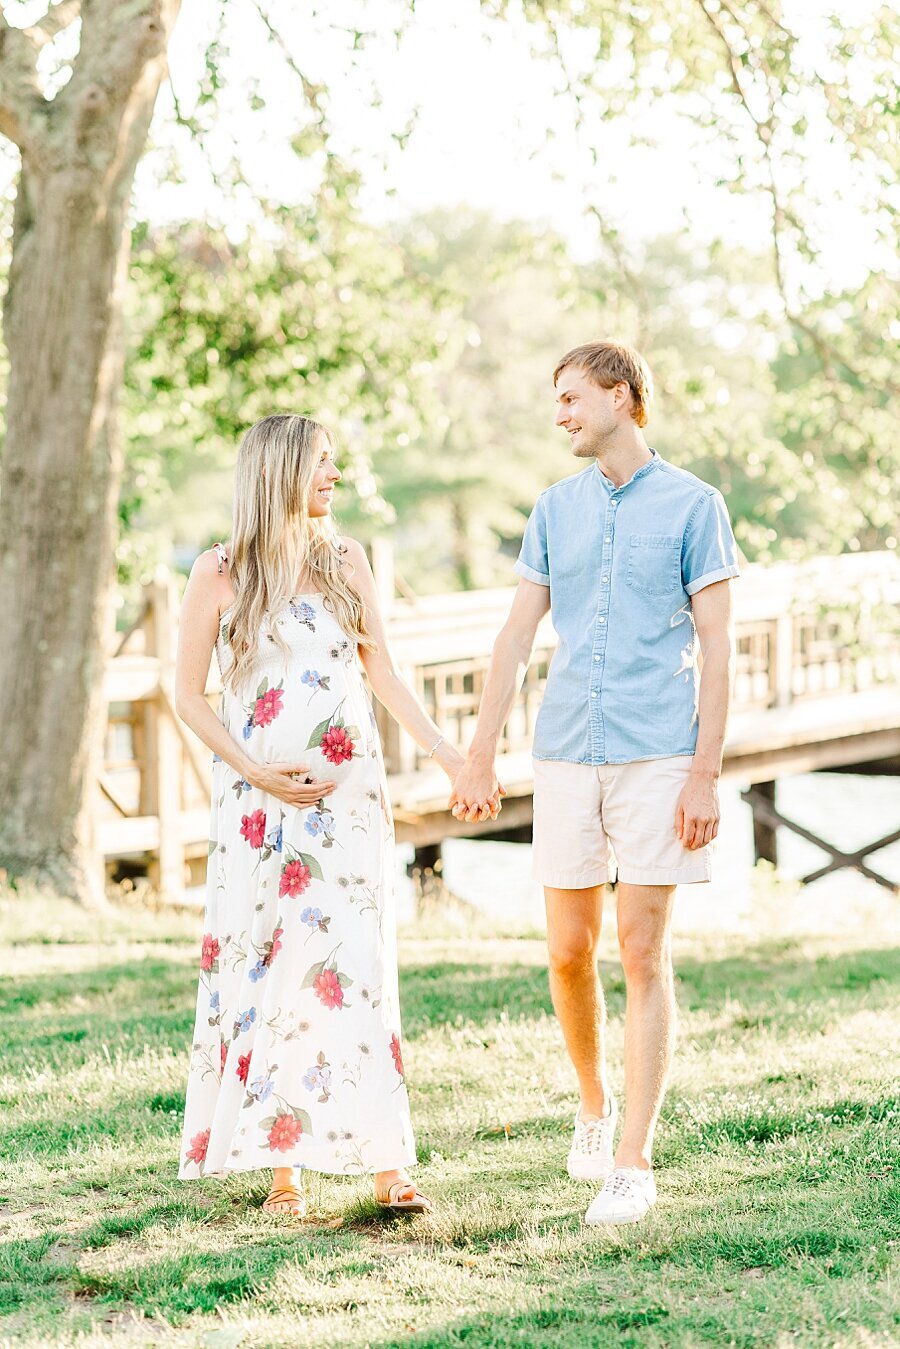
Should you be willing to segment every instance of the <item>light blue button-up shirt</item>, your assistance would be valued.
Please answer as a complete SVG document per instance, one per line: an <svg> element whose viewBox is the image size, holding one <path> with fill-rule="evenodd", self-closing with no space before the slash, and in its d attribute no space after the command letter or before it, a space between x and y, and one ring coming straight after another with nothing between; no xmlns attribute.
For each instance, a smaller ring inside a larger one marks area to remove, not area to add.
<svg viewBox="0 0 900 1349"><path fill-rule="evenodd" d="M697 735L697 643L689 597L710 584L738 575L737 550L722 494L692 474L668 463L655 452L624 486L616 487L601 471L596 461L582 472L552 485L540 495L528 522L515 570L521 577L550 588L552 624L559 636L535 730L534 757L598 765L693 754Z"/></svg>

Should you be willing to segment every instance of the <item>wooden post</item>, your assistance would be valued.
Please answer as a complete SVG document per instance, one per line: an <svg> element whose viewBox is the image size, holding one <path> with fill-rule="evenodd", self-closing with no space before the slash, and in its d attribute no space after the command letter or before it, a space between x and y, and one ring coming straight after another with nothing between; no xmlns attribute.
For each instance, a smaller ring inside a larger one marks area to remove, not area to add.
<svg viewBox="0 0 900 1349"><path fill-rule="evenodd" d="M414 859L407 866L407 874L414 877L417 872L436 871L440 872L442 868L442 843L436 843L414 847Z"/></svg>
<svg viewBox="0 0 900 1349"><path fill-rule="evenodd" d="M414 882L415 903L417 917L422 918L429 902L441 896L442 890L442 843L435 843L416 847L413 860L407 867L407 873Z"/></svg>
<svg viewBox="0 0 900 1349"><path fill-rule="evenodd" d="M762 818L751 800L751 808L753 815L754 852L756 861L764 860L777 867L777 828L771 821ZM776 807L776 780L754 783L754 791L771 803L772 807Z"/></svg>
<svg viewBox="0 0 900 1349"><path fill-rule="evenodd" d="M159 686L163 696L148 700L145 773L142 795L142 810L157 817L159 824L159 843L157 860L151 868L151 875L161 896L169 899L181 897L184 889L185 855L181 831L181 815L183 788L182 743L170 711L174 703L174 679L175 601L173 581L167 569L159 567L150 588L150 605L147 628L148 650L159 661Z"/></svg>
<svg viewBox="0 0 900 1349"><path fill-rule="evenodd" d="M770 673L771 705L778 707L788 706L793 700L794 652L794 620L792 612L781 612L775 621L774 634L774 658Z"/></svg>
<svg viewBox="0 0 900 1349"><path fill-rule="evenodd" d="M389 619L394 609L395 587L394 549L389 539L382 537L376 537L371 541L370 550L372 568L376 584L381 612L385 620Z"/></svg>

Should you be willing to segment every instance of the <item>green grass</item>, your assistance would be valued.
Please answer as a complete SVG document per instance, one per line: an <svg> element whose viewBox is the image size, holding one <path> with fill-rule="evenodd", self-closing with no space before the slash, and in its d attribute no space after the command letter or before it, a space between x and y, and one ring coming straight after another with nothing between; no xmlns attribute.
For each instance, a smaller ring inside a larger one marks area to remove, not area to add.
<svg viewBox="0 0 900 1349"><path fill-rule="evenodd" d="M421 1159L420 1181L440 1206L434 1218L389 1222L374 1208L366 1181L311 1177L312 1219L296 1227L261 1215L265 1173L183 1185L174 1178L193 1008L200 918L128 906L100 922L64 905L9 898L0 903L0 1137L0 1345L123 1343L216 1346L564 1346L888 1346L900 1341L893 1257L900 1232L896 1020L900 951L890 945L891 898L884 897L884 921L841 936L791 933L774 919L778 905L760 907L762 933L677 939L679 1053L658 1137L659 1206L642 1225L618 1230L587 1230L580 1220L592 1190L564 1176L574 1086L548 996L543 942L536 938L498 937L476 921L465 936L434 915L402 939L402 990L409 1077ZM624 989L609 930L600 961L610 1009L610 1058L618 1085Z"/></svg>

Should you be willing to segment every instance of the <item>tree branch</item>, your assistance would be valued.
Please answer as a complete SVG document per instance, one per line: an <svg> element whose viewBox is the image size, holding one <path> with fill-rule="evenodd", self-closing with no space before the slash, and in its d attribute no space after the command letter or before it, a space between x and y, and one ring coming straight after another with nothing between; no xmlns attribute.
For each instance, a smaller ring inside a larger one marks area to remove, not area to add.
<svg viewBox="0 0 900 1349"><path fill-rule="evenodd" d="M268 32L269 36L280 49L287 64L300 82L307 104L317 116L320 126L324 120L325 113L320 101L323 90L321 86L317 86L305 75L296 62L284 38L273 24L259 0L254 0L254 6Z"/></svg>
<svg viewBox="0 0 900 1349"><path fill-rule="evenodd" d="M0 133L10 139L22 149L33 146L40 133L39 121L47 108L39 85L36 70L36 47L23 30L12 26L4 13L0 12Z"/></svg>
<svg viewBox="0 0 900 1349"><path fill-rule="evenodd" d="M840 378L837 367L842 367L864 388L868 382L867 378L850 363L831 340L809 322L789 300L785 270L783 237L788 218L778 184L772 149L775 110L771 96L765 119L758 118L752 110L742 78L741 64L716 16L707 6L707 0L696 0L725 52L731 75L732 87L753 126L760 145L768 182L766 188L772 204L771 228L772 256L776 284L788 323L808 337L820 360L827 375L835 380ZM885 386L893 395L900 395L900 385L886 380ZM729 13L737 23L736 17L730 9Z"/></svg>
<svg viewBox="0 0 900 1349"><path fill-rule="evenodd" d="M51 41L81 16L81 0L59 0L51 6L46 15L35 24L24 30L39 49Z"/></svg>

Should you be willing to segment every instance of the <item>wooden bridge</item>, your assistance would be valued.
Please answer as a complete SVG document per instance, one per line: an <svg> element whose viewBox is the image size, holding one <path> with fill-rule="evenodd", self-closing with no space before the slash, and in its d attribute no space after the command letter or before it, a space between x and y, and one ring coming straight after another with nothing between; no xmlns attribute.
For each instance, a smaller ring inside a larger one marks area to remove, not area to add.
<svg viewBox="0 0 900 1349"><path fill-rule="evenodd" d="M776 861L776 829L788 827L828 852L831 860L804 880L850 865L890 889L896 888L866 860L900 837L898 830L849 855L827 842L828 821L821 822L819 835L785 818L777 809L774 784L780 776L823 769L896 774L900 769L900 559L892 553L868 553L748 568L735 586L738 650L734 708L725 752L724 773L748 785L743 795L752 807L757 855ZM108 732L98 807L100 843L112 870L147 869L161 891L176 898L188 880L200 881L205 864L209 822L210 754L174 715L173 664L177 627L177 594L173 578L162 572L148 588L139 621L119 639L107 667ZM435 862L442 839L453 836L528 839L532 806L531 739L555 641L548 615L539 629L533 657L500 744L499 774L508 792L499 821L475 827L458 823L447 810L447 780L377 704L399 841L413 842L422 865ZM384 593L391 643L399 664L448 738L465 747L471 738L494 639L510 607L512 589L492 590L398 600L389 581ZM219 692L213 667L208 692Z"/></svg>

